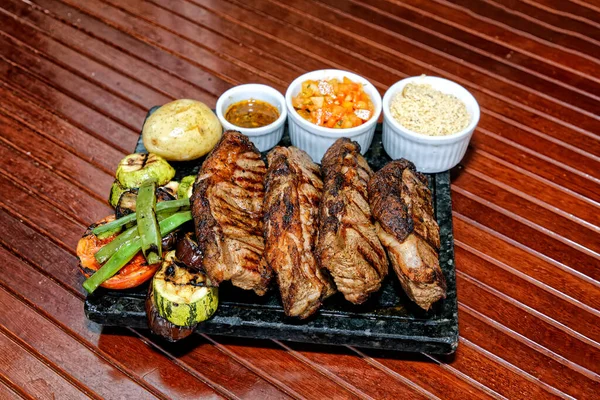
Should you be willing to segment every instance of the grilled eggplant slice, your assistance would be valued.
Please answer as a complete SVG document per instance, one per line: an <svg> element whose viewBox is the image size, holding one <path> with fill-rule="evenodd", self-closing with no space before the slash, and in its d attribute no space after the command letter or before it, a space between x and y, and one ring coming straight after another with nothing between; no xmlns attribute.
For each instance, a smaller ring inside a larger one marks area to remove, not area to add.
<svg viewBox="0 0 600 400"><path fill-rule="evenodd" d="M137 211L136 207L138 188L124 190L115 207L115 213L117 219ZM171 183L170 181L169 184L156 189L157 202L176 200L175 194L177 190L176 187L173 191L173 186L169 187Z"/></svg>
<svg viewBox="0 0 600 400"><path fill-rule="evenodd" d="M178 198L178 189L180 185L179 181L171 181L166 184L157 188L157 201L173 200Z"/></svg>
<svg viewBox="0 0 600 400"><path fill-rule="evenodd" d="M194 271L175 258L175 251L169 251L165 256L161 267L153 278L154 302L159 314L170 322L178 326L191 327L211 317L217 309L218 303L218 288L211 286L211 282L202 272Z"/></svg>
<svg viewBox="0 0 600 400"><path fill-rule="evenodd" d="M160 315L154 302L154 296L153 285L150 285L147 297L146 298L145 307L148 319L148 323L149 327L154 334L158 335L171 342L174 342L183 339L193 333L195 326L191 327L183 327L175 325Z"/></svg>
<svg viewBox="0 0 600 400"><path fill-rule="evenodd" d="M115 214L117 219L123 217L136 211L136 205L138 188L134 189L129 189L123 192L120 197L118 202L115 208Z"/></svg>
<svg viewBox="0 0 600 400"><path fill-rule="evenodd" d="M175 171L165 159L155 154L149 154L135 153L127 156L120 162L116 172L116 177L120 184L127 189L140 187L142 183L148 181L154 181L158 187L167 184L175 176Z"/></svg>
<svg viewBox="0 0 600 400"><path fill-rule="evenodd" d="M197 243L194 239L194 234L190 232L187 233L177 241L176 250L176 255L177 259L192 269L199 271L202 271L202 253Z"/></svg>
<svg viewBox="0 0 600 400"><path fill-rule="evenodd" d="M179 240L180 233L176 229L176 231L170 233L162 238L162 245L163 253L166 253L168 251L175 249Z"/></svg>

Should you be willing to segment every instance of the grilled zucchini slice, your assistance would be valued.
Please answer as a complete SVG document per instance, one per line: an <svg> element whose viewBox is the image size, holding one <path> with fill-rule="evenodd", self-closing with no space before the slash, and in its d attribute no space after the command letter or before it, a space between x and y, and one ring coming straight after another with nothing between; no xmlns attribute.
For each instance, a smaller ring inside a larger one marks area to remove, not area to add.
<svg viewBox="0 0 600 400"><path fill-rule="evenodd" d="M161 267L153 278L154 302L159 314L173 324L179 326L191 327L211 317L217 309L218 303L218 288L212 287L209 279L201 272L192 270L176 259L174 250L166 253Z"/></svg>
<svg viewBox="0 0 600 400"><path fill-rule="evenodd" d="M175 170L170 166L168 162L161 157L155 154L134 153L127 156L119 163L116 173L116 177L120 184L125 188L137 188L147 181L154 181L158 187L167 184L175 176Z"/></svg>
<svg viewBox="0 0 600 400"><path fill-rule="evenodd" d="M178 189L177 195L179 199L187 198L191 198L194 182L195 184L196 177L195 175L191 175L183 178L180 183Z"/></svg>

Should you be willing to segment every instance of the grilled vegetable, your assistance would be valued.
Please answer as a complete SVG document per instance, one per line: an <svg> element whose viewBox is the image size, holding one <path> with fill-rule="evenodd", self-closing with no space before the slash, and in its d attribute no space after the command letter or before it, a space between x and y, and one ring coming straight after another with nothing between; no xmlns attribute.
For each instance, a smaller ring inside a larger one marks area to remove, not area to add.
<svg viewBox="0 0 600 400"><path fill-rule="evenodd" d="M120 184L118 180L114 180L109 196L109 201L110 205L114 208L116 208L118 203L121 196L127 189L128 188L125 188Z"/></svg>
<svg viewBox="0 0 600 400"><path fill-rule="evenodd" d="M93 233L97 235L121 229L121 227L127 225L127 224L136 220L136 213L132 213L116 220L113 220L107 223L100 225L96 225L93 229ZM166 211L174 212L183 207L189 207L190 203L189 199L183 199L179 200L175 200L156 203L156 210L157 216Z"/></svg>
<svg viewBox="0 0 600 400"><path fill-rule="evenodd" d="M116 177L120 184L126 189L137 188L141 186L144 182L151 181L155 181L158 187L166 184L175 176L175 170L161 157L155 154L149 154L135 153L127 156L120 162L116 172Z"/></svg>
<svg viewBox="0 0 600 400"><path fill-rule="evenodd" d="M133 189L128 189L123 192L115 208L115 213L118 219L130 214L135 213L138 190L138 188L131 188ZM170 181L168 185L160 187L156 189L156 201L158 202L171 201L176 200L176 189L179 185L178 182ZM173 182L177 185L169 186L172 182Z"/></svg>
<svg viewBox="0 0 600 400"><path fill-rule="evenodd" d="M151 278L159 267L159 264L152 265L148 265L142 254L140 253L131 258L116 274L110 278L101 282L101 286L110 289L128 289L139 285ZM79 259L79 267L85 277L89 277L101 268L101 264L96 260L95 255L99 250L104 248L118 238L114 234L102 239L93 234L92 230L96 224L93 224L86 232L79 241L77 247L77 255ZM110 216L98 222L99 226L111 221L115 216Z"/></svg>
<svg viewBox="0 0 600 400"><path fill-rule="evenodd" d="M135 189L128 189L123 192L115 208L115 214L117 218L121 218L125 216L136 212L136 205L138 189L134 188Z"/></svg>
<svg viewBox="0 0 600 400"><path fill-rule="evenodd" d="M118 272L127 264L132 260L141 249L141 239L136 239L121 248L115 253L111 257L108 262L98 269L99 265L93 255L96 253L89 251L85 252L86 256L92 258L93 262L86 261L87 264L95 266L97 271L83 283L83 287L90 293L96 290L98 286L102 284ZM165 236L193 218L190 211L179 212L161 221L159 224L161 236ZM150 268L155 268L159 265L149 265ZM141 265L145 264L142 256L142 261ZM95 235L91 234L91 229L90 234L97 239ZM102 246L97 245L96 249ZM85 240L85 236L80 241Z"/></svg>
<svg viewBox="0 0 600 400"><path fill-rule="evenodd" d="M141 241L142 251L149 264L160 262L162 255L161 237L155 211L156 202L155 189L156 186L154 182L148 182L141 185L138 192L136 207L138 210L136 214L137 226Z"/></svg>
<svg viewBox="0 0 600 400"><path fill-rule="evenodd" d="M162 266L153 278L154 302L159 314L175 325L180 326L191 327L211 317L217 309L218 303L218 288L212 287L209 279L201 272L192 270L176 259L174 250L166 253Z"/></svg>
<svg viewBox="0 0 600 400"><path fill-rule="evenodd" d="M202 253L193 237L193 233L189 232L182 236L177 242L176 249L176 255L177 259L192 269L200 271L202 270Z"/></svg>
<svg viewBox="0 0 600 400"><path fill-rule="evenodd" d="M165 201L174 200L178 198L178 189L180 185L180 182L172 180L164 185L159 187L157 190L157 201Z"/></svg>
<svg viewBox="0 0 600 400"><path fill-rule="evenodd" d="M182 327L175 325L160 315L154 303L154 296L153 285L150 285L147 297L146 298L145 307L148 319L148 323L149 327L153 333L158 335L171 342L175 342L188 336L194 331L194 327Z"/></svg>
<svg viewBox="0 0 600 400"><path fill-rule="evenodd" d="M115 253L129 243L135 240L139 240L139 236L137 226L133 226L115 238L109 243L100 248L95 255L96 260L101 264L105 262Z"/></svg>
<svg viewBox="0 0 600 400"><path fill-rule="evenodd" d="M180 183L179 186L177 193L177 197L180 199L186 198L190 198L192 193L194 182L195 184L196 176L192 175L183 178Z"/></svg>

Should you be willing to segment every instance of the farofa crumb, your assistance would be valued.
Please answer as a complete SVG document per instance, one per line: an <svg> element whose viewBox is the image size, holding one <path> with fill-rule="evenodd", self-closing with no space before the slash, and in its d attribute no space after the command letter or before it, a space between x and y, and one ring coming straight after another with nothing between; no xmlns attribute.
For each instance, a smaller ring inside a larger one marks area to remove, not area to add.
<svg viewBox="0 0 600 400"><path fill-rule="evenodd" d="M466 128L470 121L470 117L467 111L465 104L453 95L446 94L434 89L428 84L419 84L409 83L404 88L402 92L395 95L390 105L390 110L394 119L406 128L421 134L432 136L443 136L456 133Z"/></svg>

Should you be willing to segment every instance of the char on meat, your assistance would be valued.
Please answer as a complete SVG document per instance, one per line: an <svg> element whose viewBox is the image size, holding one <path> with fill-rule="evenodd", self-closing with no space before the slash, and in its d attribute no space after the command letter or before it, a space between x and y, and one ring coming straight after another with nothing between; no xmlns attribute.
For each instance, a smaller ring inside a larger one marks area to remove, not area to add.
<svg viewBox="0 0 600 400"><path fill-rule="evenodd" d="M266 172L266 167L259 152L246 136L236 131L226 131L220 141L207 157L203 164L193 189L191 205L199 247L203 255L203 267L212 282L217 284L226 280L231 280L232 284L244 289L253 290L261 296L267 291L272 273L264 258L263 219L264 180Z"/></svg>
<svg viewBox="0 0 600 400"><path fill-rule="evenodd" d="M407 160L403 159L389 163L372 177L369 183L369 198L372 212L376 220L377 233L387 252L401 284L408 297L423 309L428 310L433 303L446 296L446 282L439 265L438 254L440 246L439 227L434 219L431 193L427 185L427 178L416 171L414 164Z"/></svg>
<svg viewBox="0 0 600 400"><path fill-rule="evenodd" d="M357 304L363 303L369 295L380 288L381 282L388 272L388 261L373 224L367 189L372 172L364 157L360 153L360 147L357 143L341 137L327 151L322 160L322 168L324 183L324 191L320 208L320 223L317 253L321 267L327 269L332 276L338 289L348 301Z"/></svg>
<svg viewBox="0 0 600 400"><path fill-rule="evenodd" d="M336 292L333 284L326 272L321 271L314 254L318 229L318 210L323 184L320 177L320 169L303 150L293 147L276 147L267 155L268 163L265 202L265 221L266 259L276 275L284 308L287 315L305 318L317 311L323 299Z"/></svg>

